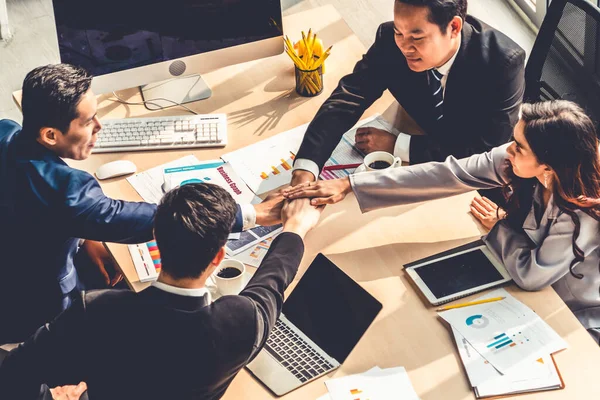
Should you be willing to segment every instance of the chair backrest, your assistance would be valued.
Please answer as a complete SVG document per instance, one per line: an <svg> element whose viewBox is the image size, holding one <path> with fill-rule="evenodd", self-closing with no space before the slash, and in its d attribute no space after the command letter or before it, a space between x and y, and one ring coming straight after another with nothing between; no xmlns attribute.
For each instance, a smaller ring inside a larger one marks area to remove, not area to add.
<svg viewBox="0 0 600 400"><path fill-rule="evenodd" d="M579 104L598 125L600 121L600 9L585 0L552 0L533 47L525 72L526 88L523 100L530 102L557 99L571 100Z"/></svg>

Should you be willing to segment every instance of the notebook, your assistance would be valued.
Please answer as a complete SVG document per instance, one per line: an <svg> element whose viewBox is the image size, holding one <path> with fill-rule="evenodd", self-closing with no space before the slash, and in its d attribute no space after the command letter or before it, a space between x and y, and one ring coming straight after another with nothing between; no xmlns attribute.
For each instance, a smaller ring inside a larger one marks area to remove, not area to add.
<svg viewBox="0 0 600 400"><path fill-rule="evenodd" d="M478 240L474 242L404 265L406 273L428 301L433 305L437 305L445 303L495 287L510 281L511 279L503 265L490 251L482 241Z"/></svg>

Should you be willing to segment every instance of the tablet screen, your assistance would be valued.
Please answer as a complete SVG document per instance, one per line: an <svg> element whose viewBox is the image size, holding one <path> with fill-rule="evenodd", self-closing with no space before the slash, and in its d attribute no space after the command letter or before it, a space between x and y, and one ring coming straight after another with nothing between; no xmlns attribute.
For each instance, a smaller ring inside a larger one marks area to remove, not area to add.
<svg viewBox="0 0 600 400"><path fill-rule="evenodd" d="M505 279L480 249L472 251L461 254L418 267L414 269L419 276L430 290L438 299L458 293L473 288Z"/></svg>

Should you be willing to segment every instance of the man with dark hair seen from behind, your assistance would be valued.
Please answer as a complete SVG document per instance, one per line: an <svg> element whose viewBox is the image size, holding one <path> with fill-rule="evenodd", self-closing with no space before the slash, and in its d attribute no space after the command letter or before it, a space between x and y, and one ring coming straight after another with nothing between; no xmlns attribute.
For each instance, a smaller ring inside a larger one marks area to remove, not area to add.
<svg viewBox="0 0 600 400"><path fill-rule="evenodd" d="M338 86L318 111L308 128L295 162L292 185L303 184L315 180L344 133L358 121L365 110L379 98L387 88L426 135L411 135L372 128L360 128L356 134L356 147L367 154L373 151L387 151L412 164L443 160L450 155L460 158L483 152L508 141L512 133L512 127L516 123L524 89L524 68L525 52L505 35L467 14L467 0L394 0L394 20L380 25L373 45L356 65L353 72L341 79Z"/></svg>
<svg viewBox="0 0 600 400"><path fill-rule="evenodd" d="M152 239L152 225L157 205L139 202L126 202L106 197L95 179L88 173L70 167L61 159L84 160L89 156L101 131L101 124L98 119L96 97L90 88L92 77L83 69L65 64L42 66L31 71L24 80L22 97L23 129L11 120L0 120L0 239L0 344L22 341L43 323L50 321L70 304L83 287L74 263L80 246L100 267L105 263L110 263L110 257L100 241L127 243L139 243ZM271 225L279 222L281 202L273 197L259 205L242 205L237 208L235 230L253 227L255 223Z"/></svg>
<svg viewBox="0 0 600 400"><path fill-rule="evenodd" d="M166 193L158 209L155 220L155 233L163 265L157 282L141 293L111 289L84 293L82 298L50 324L42 327L27 341L9 354L0 368L0 397L9 399L34 398L42 382L52 386L86 382L90 399L198 400L219 399L241 368L254 358L263 346L282 309L285 290L294 278L304 252L303 237L317 224L322 208L314 208L306 198L285 204L282 212L283 232L274 240L268 253L248 284L239 295L222 296L213 303L204 283L224 258L226 241L236 213L236 206L231 196L222 188L209 184L189 184Z"/></svg>

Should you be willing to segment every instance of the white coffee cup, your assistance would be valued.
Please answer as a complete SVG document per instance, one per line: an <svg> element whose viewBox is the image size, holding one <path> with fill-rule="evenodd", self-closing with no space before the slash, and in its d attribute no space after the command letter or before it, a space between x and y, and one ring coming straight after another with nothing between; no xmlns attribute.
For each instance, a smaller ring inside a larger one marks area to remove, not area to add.
<svg viewBox="0 0 600 400"><path fill-rule="evenodd" d="M387 152L383 151L374 151L365 156L364 161L364 166L367 171L376 171L399 166L402 164L402 160ZM382 168L373 168L368 166L377 161L386 162L389 166Z"/></svg>
<svg viewBox="0 0 600 400"><path fill-rule="evenodd" d="M221 295L236 295L240 293L244 286L245 278L244 276L245 272L245 265L240 261L233 259L227 259L222 261L215 271L213 275L216 282L217 288ZM219 273L226 268L232 268L237 269L240 273L236 276L228 278L219 276Z"/></svg>

